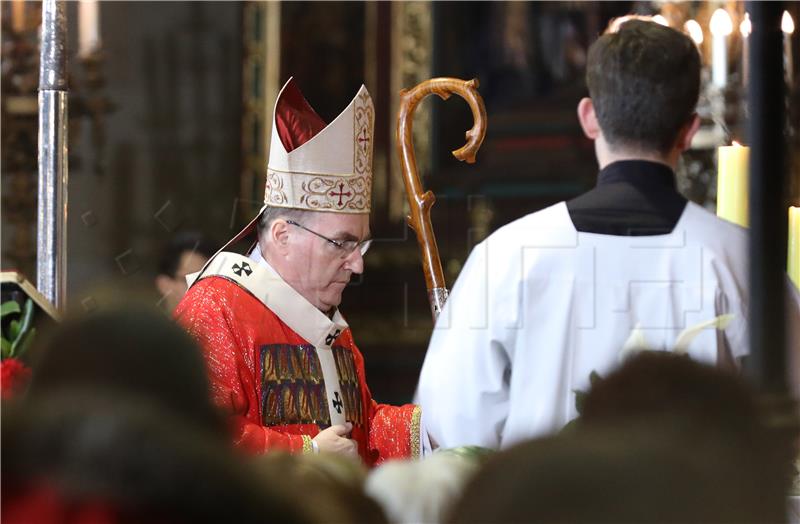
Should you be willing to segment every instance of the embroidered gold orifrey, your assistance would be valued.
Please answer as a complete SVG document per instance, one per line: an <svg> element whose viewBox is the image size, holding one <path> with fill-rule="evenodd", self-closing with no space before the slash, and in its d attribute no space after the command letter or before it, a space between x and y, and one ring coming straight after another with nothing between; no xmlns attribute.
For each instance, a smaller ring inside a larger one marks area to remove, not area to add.
<svg viewBox="0 0 800 524"><path fill-rule="evenodd" d="M339 378L347 420L351 421L354 425L363 425L364 422L362 410L362 404L360 383L355 368L355 363L351 351L344 347L340 346L333 346L332 350Z"/></svg>
<svg viewBox="0 0 800 524"><path fill-rule="evenodd" d="M261 421L267 426L294 424L315 424L323 428L330 426L331 422L327 396L321 367L315 348L310 345L275 344L262 346L260 354L262 394L261 399ZM347 419L357 425L364 425L361 389L352 353L346 348L336 345L332 349L337 370L340 376L339 384L345 412Z"/></svg>
<svg viewBox="0 0 800 524"><path fill-rule="evenodd" d="M311 437L307 435L302 435L303 441L303 446L302 450L303 454L310 454L314 453L312 441Z"/></svg>
<svg viewBox="0 0 800 524"><path fill-rule="evenodd" d="M421 454L420 430L422 410L420 406L416 406L413 411L411 419L410 439L411 441L411 458L416 459L420 458Z"/></svg>

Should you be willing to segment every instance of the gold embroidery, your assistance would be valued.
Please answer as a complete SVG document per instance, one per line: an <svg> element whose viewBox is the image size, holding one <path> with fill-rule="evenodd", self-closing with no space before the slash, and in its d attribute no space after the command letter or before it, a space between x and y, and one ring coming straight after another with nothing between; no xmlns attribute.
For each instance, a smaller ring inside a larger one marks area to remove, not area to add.
<svg viewBox="0 0 800 524"><path fill-rule="evenodd" d="M343 360L343 353L337 349L332 352L337 370L341 382L348 383L351 381L348 368Z"/></svg>
<svg viewBox="0 0 800 524"><path fill-rule="evenodd" d="M299 375L308 376L307 368L303 365L307 363L307 360L302 357L306 356L303 353L295 351L286 352L287 358L286 378L290 380L293 379Z"/></svg>
<svg viewBox="0 0 800 524"><path fill-rule="evenodd" d="M262 390L261 413L262 423L267 426L294 424L316 424L322 427L330 426L330 415L324 381L318 357L314 346L306 345L275 344L261 347L261 378ZM347 419L355 424L363 424L363 409L360 385L352 352L345 347L337 346L333 350L335 364L340 377L340 389Z"/></svg>
<svg viewBox="0 0 800 524"><path fill-rule="evenodd" d="M316 423L320 423L324 425L330 425L330 414L327 407L327 395L325 389L322 385L317 385L309 394L310 399L309 410L309 418Z"/></svg>
<svg viewBox="0 0 800 524"><path fill-rule="evenodd" d="M412 413L410 435L411 459L419 459L421 454L420 430L422 410L420 406L415 406L415 407Z"/></svg>
<svg viewBox="0 0 800 524"><path fill-rule="evenodd" d="M330 425L330 415L327 409L327 403L322 375L315 349L311 345L297 346L286 344L262 346L261 351L262 410L260 415L265 426L314 423L323 426Z"/></svg>
<svg viewBox="0 0 800 524"><path fill-rule="evenodd" d="M308 180L302 181L300 185L301 194L300 199L301 206L313 209L364 209L368 207L369 196L368 191L368 183L364 176L348 177L327 177L319 176Z"/></svg>
<svg viewBox="0 0 800 524"><path fill-rule="evenodd" d="M267 175L267 186L265 190L265 203L277 207L295 207L318 210L330 210L355 213L369 211L370 205L372 183L370 174L333 175L277 172L270 169Z"/></svg>
<svg viewBox="0 0 800 524"><path fill-rule="evenodd" d="M371 178L372 160L372 143L374 123L374 108L368 93L363 91L356 99L354 121L354 167L356 174L365 174Z"/></svg>
<svg viewBox="0 0 800 524"><path fill-rule="evenodd" d="M264 363L264 380L267 382L278 382L279 378L277 375L275 363L272 358L268 358Z"/></svg>
<svg viewBox="0 0 800 524"><path fill-rule="evenodd" d="M355 364L352 352L348 349L342 346L333 346L332 350L340 384L347 420L356 425L363 425L364 420L363 415L360 383L355 372Z"/></svg>
<svg viewBox="0 0 800 524"><path fill-rule="evenodd" d="M281 392L282 394L282 411L284 419L288 421L295 420L300 420L295 402L295 397L290 388L283 388Z"/></svg>
<svg viewBox="0 0 800 524"><path fill-rule="evenodd" d="M288 199L284 190L284 179L273 171L269 170L268 169L265 188L265 194L264 198L265 204L272 205L284 205L288 203Z"/></svg>
<svg viewBox="0 0 800 524"><path fill-rule="evenodd" d="M310 437L306 435L302 435L303 443L302 453L305 454L311 454L314 452L311 437Z"/></svg>

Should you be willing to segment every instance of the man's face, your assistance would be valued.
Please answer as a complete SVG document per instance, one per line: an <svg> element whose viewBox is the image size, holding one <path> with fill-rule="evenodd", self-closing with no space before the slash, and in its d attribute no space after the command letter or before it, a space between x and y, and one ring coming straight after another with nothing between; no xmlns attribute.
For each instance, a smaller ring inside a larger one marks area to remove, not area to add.
<svg viewBox="0 0 800 524"><path fill-rule="evenodd" d="M205 256L194 251L182 251L180 258L174 277L166 275L159 275L156 280L157 287L164 298L166 307L169 311L173 311L183 297L187 290L186 276L202 269L202 268L208 260Z"/></svg>
<svg viewBox="0 0 800 524"><path fill-rule="evenodd" d="M348 253L322 238L295 225L288 225L290 237L282 275L301 295L323 312L327 312L341 304L342 292L349 282L352 274L362 274L364 267L363 258L358 248ZM299 221L297 222L321 235L337 241L361 241L369 238L369 215L363 214L314 213L314 218L307 223Z"/></svg>

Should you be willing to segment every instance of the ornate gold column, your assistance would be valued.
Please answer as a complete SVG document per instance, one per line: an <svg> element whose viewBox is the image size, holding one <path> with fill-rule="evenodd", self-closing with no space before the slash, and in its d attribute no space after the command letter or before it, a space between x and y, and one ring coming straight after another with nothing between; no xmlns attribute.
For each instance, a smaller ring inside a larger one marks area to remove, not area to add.
<svg viewBox="0 0 800 524"><path fill-rule="evenodd" d="M267 162L269 157L269 139L272 123L272 111L280 86L280 29L281 7L279 2L248 2L243 9L244 24L243 93L242 124L242 165L240 201L237 211L241 220L248 220L262 204Z"/></svg>
<svg viewBox="0 0 800 524"><path fill-rule="evenodd" d="M431 77L432 73L433 39L432 3L428 1L415 1L411 2L392 2L391 83L391 111L389 121L391 131L392 143L389 151L394 152L397 138L394 132L399 99L399 91L404 88L410 88ZM431 112L429 99L420 106L416 112L413 134L419 173L423 177L428 173L431 163ZM391 154L388 200L388 212L391 220L402 220L407 214L405 197L399 162L395 154Z"/></svg>
<svg viewBox="0 0 800 524"><path fill-rule="evenodd" d="M371 94L376 104L376 128L380 126L381 112L382 108L388 106L380 99L382 95L379 88L380 80L380 75L385 72L381 69L388 66L383 56L379 56L382 27L379 12L381 8L380 2L366 2L364 6L364 82ZM387 145L381 132L385 132L385 128L376 130L373 146L373 178L372 203L373 217L377 214L381 216L385 215L388 203L387 199L389 183L389 157L390 149Z"/></svg>

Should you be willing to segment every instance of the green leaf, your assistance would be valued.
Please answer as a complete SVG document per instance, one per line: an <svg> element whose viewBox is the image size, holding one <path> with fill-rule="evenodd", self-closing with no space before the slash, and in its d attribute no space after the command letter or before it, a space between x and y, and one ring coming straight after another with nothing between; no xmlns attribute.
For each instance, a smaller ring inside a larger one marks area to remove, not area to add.
<svg viewBox="0 0 800 524"><path fill-rule="evenodd" d="M12 341L16 340L19 336L20 332L20 322L17 320L12 320L9 327L9 339Z"/></svg>
<svg viewBox="0 0 800 524"><path fill-rule="evenodd" d="M23 310L18 338L13 343L18 343L19 341L26 333L30 328L32 323L34 310L32 301L29 297L23 306Z"/></svg>
<svg viewBox="0 0 800 524"><path fill-rule="evenodd" d="M32 344L36 334L36 328L31 328L24 337L24 339L19 345L14 355L16 357L20 357L29 349Z"/></svg>
<svg viewBox="0 0 800 524"><path fill-rule="evenodd" d="M11 352L11 343L3 337L4 338L0 338L0 355L2 358L6 358L10 356Z"/></svg>
<svg viewBox="0 0 800 524"><path fill-rule="evenodd" d="M439 448L436 452L455 456L476 463L484 462L492 454L494 450L479 446L461 446L454 448Z"/></svg>
<svg viewBox="0 0 800 524"><path fill-rule="evenodd" d="M581 418L575 418L567 423L560 431L559 434L570 434L574 433L579 426Z"/></svg>
<svg viewBox="0 0 800 524"><path fill-rule="evenodd" d="M5 302L0 305L0 316L4 317L9 314L19 314L21 311L18 303L13 300Z"/></svg>
<svg viewBox="0 0 800 524"><path fill-rule="evenodd" d="M587 394L585 391L575 390L575 404L576 410L579 415L582 414L584 407Z"/></svg>

